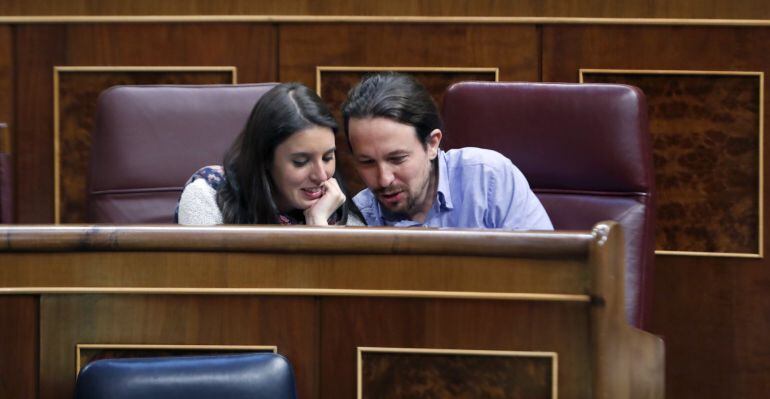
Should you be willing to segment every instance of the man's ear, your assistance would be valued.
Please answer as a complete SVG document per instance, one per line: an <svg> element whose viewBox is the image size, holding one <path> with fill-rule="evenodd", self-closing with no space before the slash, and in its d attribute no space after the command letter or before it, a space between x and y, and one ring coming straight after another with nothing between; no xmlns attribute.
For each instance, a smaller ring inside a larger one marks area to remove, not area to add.
<svg viewBox="0 0 770 399"><path fill-rule="evenodd" d="M430 134L426 143L429 157L432 160L437 157L438 151L442 137L442 133L440 129L434 129Z"/></svg>

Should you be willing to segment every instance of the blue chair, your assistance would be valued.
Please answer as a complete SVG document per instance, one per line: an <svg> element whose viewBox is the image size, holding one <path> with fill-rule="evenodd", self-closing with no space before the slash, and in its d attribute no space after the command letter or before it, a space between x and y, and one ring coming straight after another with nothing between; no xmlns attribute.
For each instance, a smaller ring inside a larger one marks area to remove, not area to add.
<svg viewBox="0 0 770 399"><path fill-rule="evenodd" d="M111 359L98 360L88 364L80 372L77 380L75 399L172 399L176 398L193 399L296 399L294 375L290 364L283 356L271 353L250 354L174 357Z"/></svg>

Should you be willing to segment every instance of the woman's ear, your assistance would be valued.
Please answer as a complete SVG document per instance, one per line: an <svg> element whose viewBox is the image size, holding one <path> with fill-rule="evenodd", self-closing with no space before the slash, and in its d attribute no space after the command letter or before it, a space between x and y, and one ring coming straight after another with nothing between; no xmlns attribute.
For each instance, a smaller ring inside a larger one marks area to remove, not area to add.
<svg viewBox="0 0 770 399"><path fill-rule="evenodd" d="M442 133L440 129L434 129L430 134L427 141L427 148L430 161L434 159L438 156L438 151L442 137Z"/></svg>

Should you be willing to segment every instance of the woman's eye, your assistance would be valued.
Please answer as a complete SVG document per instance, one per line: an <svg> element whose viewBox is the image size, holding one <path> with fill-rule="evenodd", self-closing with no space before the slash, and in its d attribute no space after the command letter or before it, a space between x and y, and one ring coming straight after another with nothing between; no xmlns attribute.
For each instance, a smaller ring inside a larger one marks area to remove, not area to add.
<svg viewBox="0 0 770 399"><path fill-rule="evenodd" d="M296 167L301 167L307 164L308 161L306 160L292 160L293 165Z"/></svg>
<svg viewBox="0 0 770 399"><path fill-rule="evenodd" d="M331 156L327 156L323 158L323 161L327 163L330 162L334 160L334 156L333 155Z"/></svg>

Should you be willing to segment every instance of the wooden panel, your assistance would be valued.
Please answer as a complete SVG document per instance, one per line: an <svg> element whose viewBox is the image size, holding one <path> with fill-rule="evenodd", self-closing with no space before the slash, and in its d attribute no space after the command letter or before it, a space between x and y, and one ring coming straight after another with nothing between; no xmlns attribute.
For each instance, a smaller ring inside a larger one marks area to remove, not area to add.
<svg viewBox="0 0 770 399"><path fill-rule="evenodd" d="M298 81L315 88L315 66L423 67L499 67L501 80L538 81L538 38L535 26L465 25L432 24L428 25L400 24L289 24L280 26L279 52L280 81Z"/></svg>
<svg viewBox="0 0 770 399"><path fill-rule="evenodd" d="M55 181L55 222L60 223L85 223L87 219L87 182L91 145L91 134L94 124L97 98L102 91L115 85L154 84L235 84L236 70L208 70L204 67L188 70L169 68L158 70L151 68L140 70L116 67L112 69L96 70L92 68L57 70L55 79L58 85L54 94L57 107L54 117L58 117L58 131L54 132L55 150L54 159Z"/></svg>
<svg viewBox="0 0 770 399"><path fill-rule="evenodd" d="M345 67L337 67L331 70L320 69L318 75L317 90L339 122L343 123L341 107L347 98L347 94L366 73L372 72L372 69L361 70L357 68L345 69ZM426 89L437 103L442 105L444 93L449 86L460 81L497 81L497 69L491 68L486 70L460 69L453 69L449 70L436 68L435 70L406 70L401 72L408 73L416 78ZM336 138L338 166L341 170L344 181L350 193L356 193L367 187L355 171L355 163L346 138L343 126L340 131ZM451 142L451 136L445 139ZM445 146L447 141L443 141Z"/></svg>
<svg viewBox="0 0 770 399"><path fill-rule="evenodd" d="M0 26L0 121L5 123L10 127L4 131L0 130L0 152L4 152L8 153L12 152L12 135L11 130L14 126L14 80L13 32L11 26Z"/></svg>
<svg viewBox="0 0 770 399"><path fill-rule="evenodd" d="M43 25L27 25L19 27L16 48L36 50L19 52L18 77L20 97L18 101L19 127L17 132L18 172L18 221L22 223L40 222L49 223L54 221L53 162L53 93L52 71L54 66L235 66L239 72L238 81L244 83L276 80L276 32L274 27L264 24L234 24L82 24L49 26Z"/></svg>
<svg viewBox="0 0 770 399"><path fill-rule="evenodd" d="M661 27L622 26L563 26L543 26L543 44L542 77L545 82L577 82L579 68L602 69L690 70L745 71L761 71L767 74L770 66L770 28L749 28Z"/></svg>
<svg viewBox="0 0 770 399"><path fill-rule="evenodd" d="M37 338L38 324L38 298L31 296L2 296L0 300L0 359L0 397L7 399L35 398L37 394L37 365L38 342Z"/></svg>
<svg viewBox="0 0 770 399"><path fill-rule="evenodd" d="M16 80L18 97L16 101L17 118L14 133L15 140L16 192L16 223L52 223L54 219L53 166L53 66L64 64L66 57L65 45L66 35L66 27L62 25L28 25L16 27L16 49L30 49L16 52L17 60Z"/></svg>
<svg viewBox="0 0 770 399"><path fill-rule="evenodd" d="M424 350L399 348L361 348L359 352L359 398L390 398L399 397L422 398L447 397L492 398L490 397L555 399L557 394L555 376L557 362L555 353L489 351Z"/></svg>
<svg viewBox="0 0 770 399"><path fill-rule="evenodd" d="M588 320L586 308L578 304L558 304L456 300L374 299L323 298L321 306L321 325L324 332L321 351L321 398L355 398L356 384L339 384L356 373L357 347L439 348L448 349L533 351L557 352L559 360L558 390L560 397L574 398L589 397L587 389L591 382L589 354L585 345L590 338L584 333ZM565 339L564 331L575 332Z"/></svg>
<svg viewBox="0 0 770 399"><path fill-rule="evenodd" d="M738 0L731 2L716 0L688 1L646 0L628 0L624 1L600 0L587 1L575 0L520 0L516 1L492 0L477 2L470 0L425 0L421 1L395 0L384 2L318 1L308 0L285 1L277 0L265 0L254 2L234 0L164 1L141 1L127 2L118 0L53 2L41 0L8 0L0 4L0 15L121 15L226 14L237 15L241 14L262 15L278 14L301 15L412 15L435 16L563 16L586 17L644 17L667 18L745 18L749 19L770 18L770 13L764 0Z"/></svg>
<svg viewBox="0 0 770 399"><path fill-rule="evenodd" d="M749 260L691 257L657 256L650 327L652 331L663 336L666 342L666 396L671 398L690 397L728 398L743 397L764 397L770 389L770 349L770 319L764 315L770 314L770 259ZM578 68L619 69L675 69L761 71L767 74L770 70L770 30L763 28L750 29L595 26L587 27L544 27L543 50L543 80L577 82ZM768 221L766 214L761 222L766 225ZM764 203L769 198L765 192ZM768 96L765 92L765 108Z"/></svg>
<svg viewBox="0 0 770 399"><path fill-rule="evenodd" d="M42 297L40 313L41 320L40 343L41 347L40 398L52 398L71 397L74 389L75 375L75 345L79 343L132 344L263 345L276 345L279 353L287 357L294 367L299 397L316 397L317 383L317 365L314 361L317 357L317 304L313 298L266 298L235 296L118 296L83 295L64 296L52 295Z"/></svg>
<svg viewBox="0 0 770 399"><path fill-rule="evenodd" d="M757 75L710 74L693 72L661 73L638 71L585 71L582 78L584 82L630 84L643 89L647 99L650 130L653 140L653 154L657 195L656 246L657 250L716 253L759 254L761 237L759 221L761 188L759 176L760 154L761 77Z"/></svg>
<svg viewBox="0 0 770 399"><path fill-rule="evenodd" d="M68 24L68 39L67 43L68 65L200 66L235 66L238 71L238 83L268 82L276 80L276 28L268 24L227 23L177 24L127 24Z"/></svg>
<svg viewBox="0 0 770 399"><path fill-rule="evenodd" d="M97 252L93 253L79 253L2 254L0 258L4 266L0 275L0 287L92 287L104 289L111 287L156 288L234 288L239 289L274 288L396 290L441 291L449 293L468 292L531 292L523 290L537 288L545 293L579 295L585 292L587 282L578 260L529 261L521 259L466 257L457 254L444 256L400 256L392 258L373 255L338 255L319 258L316 254L286 256L278 262L272 254L232 254L226 258L214 253L181 252L177 253L139 252L121 253ZM436 280L433 276L440 270L452 271L451 278ZM243 264L260 264L246 269ZM403 280L406 284L397 285L393 282Z"/></svg>

